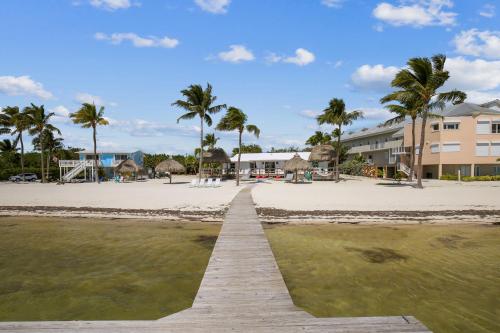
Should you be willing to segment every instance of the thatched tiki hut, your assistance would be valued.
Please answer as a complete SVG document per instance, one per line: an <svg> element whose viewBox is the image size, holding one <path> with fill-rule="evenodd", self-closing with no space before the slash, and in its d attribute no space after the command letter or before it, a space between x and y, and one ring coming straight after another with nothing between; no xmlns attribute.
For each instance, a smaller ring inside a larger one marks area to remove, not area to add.
<svg viewBox="0 0 500 333"><path fill-rule="evenodd" d="M222 175L222 168L225 163L229 163L231 162L229 157L228 156L222 148L213 148L215 149L210 149L207 151L203 151L203 162L209 164L215 164L220 165L220 169L215 169L219 171ZM210 167L209 172L210 176L211 175L213 174L214 168ZM219 174L219 173L218 171L217 174ZM202 172L201 169L200 172Z"/></svg>
<svg viewBox="0 0 500 333"><path fill-rule="evenodd" d="M311 162L327 162L329 163L333 161L335 157L335 151L332 145L330 144L322 144L320 145L314 146L311 151L311 153L308 160Z"/></svg>
<svg viewBox="0 0 500 333"><path fill-rule="evenodd" d="M185 167L177 161L172 159L168 159L159 163L155 168L156 173L157 172L168 173L169 177L170 183L172 183L172 173L176 173L185 172Z"/></svg>
<svg viewBox="0 0 500 333"><path fill-rule="evenodd" d="M141 170L141 167L140 167L136 164L134 160L128 159L119 164L115 169L115 172L119 174L134 174L136 178L138 172L142 171Z"/></svg>
<svg viewBox="0 0 500 333"><path fill-rule="evenodd" d="M309 163L309 162L301 158L298 153L296 153L293 158L289 160L284 163L284 170L286 171L290 171L294 172L295 176L295 182L299 181L298 180L298 171L301 170L306 170L310 168Z"/></svg>

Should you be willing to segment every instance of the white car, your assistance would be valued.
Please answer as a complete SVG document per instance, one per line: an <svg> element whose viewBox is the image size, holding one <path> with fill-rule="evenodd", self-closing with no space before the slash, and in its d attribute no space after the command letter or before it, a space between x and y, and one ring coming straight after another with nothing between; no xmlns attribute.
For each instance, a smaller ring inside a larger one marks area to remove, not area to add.
<svg viewBox="0 0 500 333"><path fill-rule="evenodd" d="M32 173L24 173L24 180L27 181L35 181L38 179L36 174ZM16 182L23 181L23 174L19 174L17 175L16 175L9 177L9 181Z"/></svg>

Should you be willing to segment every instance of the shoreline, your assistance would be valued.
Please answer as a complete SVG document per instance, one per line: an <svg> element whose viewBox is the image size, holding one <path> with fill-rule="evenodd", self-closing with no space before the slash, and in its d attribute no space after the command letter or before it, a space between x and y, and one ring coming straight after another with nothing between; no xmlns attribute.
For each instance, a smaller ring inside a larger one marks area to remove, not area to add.
<svg viewBox="0 0 500 333"><path fill-rule="evenodd" d="M256 207L257 213L262 223L270 225L277 224L292 224L296 225L317 224L357 224L368 225L372 224L381 225L410 224L469 224L500 225L500 210L457 210L401 211L397 210L385 211L325 210L289 210L266 207ZM110 208L46 206L0 206L0 217L7 217L11 216L20 217L24 216L31 217L86 218L125 219L164 220L175 222L203 222L222 223L227 209L215 210L148 209L132 209Z"/></svg>

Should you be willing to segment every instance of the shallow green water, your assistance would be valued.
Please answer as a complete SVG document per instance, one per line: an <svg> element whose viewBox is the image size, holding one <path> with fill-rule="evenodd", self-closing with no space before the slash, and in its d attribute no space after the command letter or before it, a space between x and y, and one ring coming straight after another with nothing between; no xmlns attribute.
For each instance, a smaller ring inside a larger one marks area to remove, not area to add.
<svg viewBox="0 0 500 333"><path fill-rule="evenodd" d="M183 223L144 221L36 218L0 218L0 321L46 320L77 320L156 319L181 310L190 307L198 289L220 228L219 225L193 222Z"/></svg>
<svg viewBox="0 0 500 333"><path fill-rule="evenodd" d="M435 332L500 332L500 226L402 226L312 225L294 226L286 225L266 228L266 232L287 285L296 304L313 314L320 317L341 316L382 316L408 314L413 315Z"/></svg>

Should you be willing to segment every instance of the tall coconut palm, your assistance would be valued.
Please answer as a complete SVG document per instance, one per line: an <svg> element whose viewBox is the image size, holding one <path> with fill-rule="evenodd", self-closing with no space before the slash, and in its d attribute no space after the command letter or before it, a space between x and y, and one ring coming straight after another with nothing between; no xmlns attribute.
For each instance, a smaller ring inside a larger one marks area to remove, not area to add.
<svg viewBox="0 0 500 333"><path fill-rule="evenodd" d="M360 111L352 111L350 112L346 111L344 100L335 98L329 101L329 106L325 109L324 109L322 114L317 117L317 121L319 125L327 124L331 125L336 126L337 134L336 133L337 141L336 147L339 151L341 144L342 126L347 126L359 118L363 118L363 113ZM337 150L336 157L336 179L337 183L340 180L339 175L339 170L340 154Z"/></svg>
<svg viewBox="0 0 500 333"><path fill-rule="evenodd" d="M33 126L29 130L29 134L33 136L42 136L45 131L47 130L61 134L60 130L54 126L49 122L51 118L56 114L52 112L46 114L43 105L37 106L32 103L31 106L25 108L25 111L29 119L29 123ZM43 139L40 142L41 168L42 184L46 181L44 169L44 150Z"/></svg>
<svg viewBox="0 0 500 333"><path fill-rule="evenodd" d="M70 117L75 124L80 124L82 128L92 128L93 134L93 145L95 172L94 179L95 177L95 182L99 183L98 169L99 169L97 150L97 126L104 126L109 124L108 120L104 116L104 112L105 108L101 106L98 111L94 103L83 103L80 109L74 113L70 113Z"/></svg>
<svg viewBox="0 0 500 333"><path fill-rule="evenodd" d="M392 125L392 124L404 122L406 118L411 118L411 131L412 139L411 143L410 160L410 172L408 176L408 181L412 182L413 178L415 159L415 153L416 141L415 137L416 119L421 113L422 108L420 104L420 100L416 94L413 97L403 101L398 101L398 95L390 94L380 99L381 103L387 103L393 101L400 103L398 104L390 104L385 106L390 112L395 114L395 117L385 122L385 125Z"/></svg>
<svg viewBox="0 0 500 333"><path fill-rule="evenodd" d="M306 142L306 145L314 146L322 144L327 144L331 142L332 138L328 133L324 133L321 131L316 131L315 134L308 138Z"/></svg>
<svg viewBox="0 0 500 333"><path fill-rule="evenodd" d="M0 134L5 134L10 133L14 138L14 147L19 143L21 148L20 160L21 166L21 172L24 179L24 150L23 133L28 130L32 126L30 118L27 113L26 108L21 112L17 106L13 107L7 106L2 111L0 114Z"/></svg>
<svg viewBox="0 0 500 333"><path fill-rule="evenodd" d="M422 181L422 175L423 171L422 160L423 153L425 146L426 124L430 113L437 110L441 110L445 107L445 103L450 102L455 105L463 102L467 96L463 91L454 90L447 92L437 92L443 86L449 78L449 72L444 69L447 56L439 54L430 58L412 58L407 62L408 68L404 69L397 73L391 84L394 87L402 89L393 93L395 99L404 103L412 100L416 94L420 106L421 104L421 128L417 172L417 188L423 188Z"/></svg>
<svg viewBox="0 0 500 333"><path fill-rule="evenodd" d="M203 141L203 145L204 147L208 147L210 149L214 149L219 139L218 137L215 137L215 133L211 133L213 134L206 134L204 139Z"/></svg>
<svg viewBox="0 0 500 333"><path fill-rule="evenodd" d="M199 180L201 181L202 176L203 158L203 152L204 126L205 122L208 126L212 126L212 118L209 116L216 113L226 108L226 104L214 105L217 97L212 95L212 86L208 83L206 89L203 89L201 85L191 85L186 89L182 90L181 93L185 98L185 100L178 100L171 105L178 107L187 111L187 112L178 118L176 121L194 119L197 115L200 119L200 150L201 152L199 156Z"/></svg>
<svg viewBox="0 0 500 333"><path fill-rule="evenodd" d="M43 140L43 146L47 154L47 159L46 157L47 165L46 176L48 179L50 172L50 163L53 151L59 150L63 148L63 137L56 138L53 131L47 129L39 136L34 138L32 142L33 146L35 150L41 150L41 140Z"/></svg>
<svg viewBox="0 0 500 333"><path fill-rule="evenodd" d="M239 186L240 176L240 162L241 158L242 136L245 130L248 132L254 134L258 138L260 134L260 129L254 125L246 124L247 120L247 115L241 110L237 108L233 107L229 107L226 113L217 126L217 130L226 131L238 131L239 137L239 148L237 164L236 169L236 185Z"/></svg>

